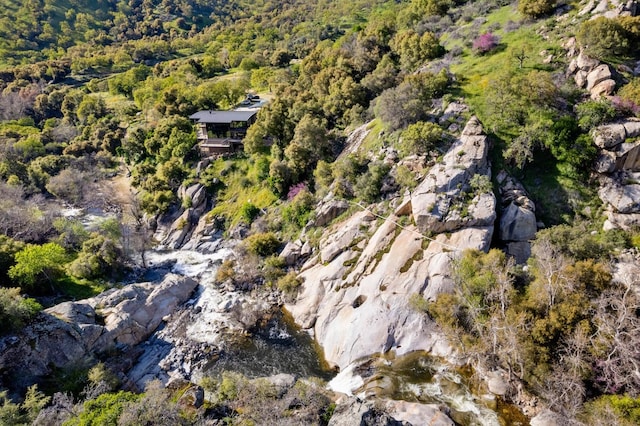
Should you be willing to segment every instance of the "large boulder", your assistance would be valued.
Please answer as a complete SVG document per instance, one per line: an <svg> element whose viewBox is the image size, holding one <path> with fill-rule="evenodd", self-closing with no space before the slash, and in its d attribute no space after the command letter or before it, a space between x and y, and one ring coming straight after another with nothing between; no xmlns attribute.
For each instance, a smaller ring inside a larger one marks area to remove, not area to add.
<svg viewBox="0 0 640 426"><path fill-rule="evenodd" d="M499 238L504 241L528 241L533 239L537 231L537 222L534 211L523 205L519 205L513 202L503 211L500 221L499 234Z"/></svg>
<svg viewBox="0 0 640 426"><path fill-rule="evenodd" d="M635 183L626 185L620 182L612 180L608 180L608 183L603 185L598 192L600 199L606 204L610 205L616 213L630 214L631 213L640 213L640 185Z"/></svg>
<svg viewBox="0 0 640 426"><path fill-rule="evenodd" d="M627 137L625 126L620 123L613 123L615 124L610 124L599 126L592 131L592 136L596 145L600 148L605 149L610 149L623 142Z"/></svg>
<svg viewBox="0 0 640 426"><path fill-rule="evenodd" d="M323 202L316 212L316 216L314 222L315 226L319 227L324 226L329 223L343 213L349 208L349 204L343 200L334 199L329 195L327 199L322 201Z"/></svg>
<svg viewBox="0 0 640 426"><path fill-rule="evenodd" d="M165 317L188 299L198 284L190 278L169 274L160 283L142 283L129 285L121 289L113 289L92 298L77 302L66 302L48 309L38 316L35 322L21 331L19 338L8 336L0 339L0 370L3 374L0 378L0 387L19 387L31 384L39 377L50 374L53 368L65 368L86 362L91 362L95 354L136 345L151 335L158 327Z"/></svg>
<svg viewBox="0 0 640 426"><path fill-rule="evenodd" d="M587 76L587 85L586 90L591 91L597 84L607 80L612 80L612 73L608 65L604 64L600 64L591 71Z"/></svg>
<svg viewBox="0 0 640 426"><path fill-rule="evenodd" d="M597 100L602 97L610 96L614 93L616 86L616 82L612 79L606 79L596 84L590 91L591 99Z"/></svg>

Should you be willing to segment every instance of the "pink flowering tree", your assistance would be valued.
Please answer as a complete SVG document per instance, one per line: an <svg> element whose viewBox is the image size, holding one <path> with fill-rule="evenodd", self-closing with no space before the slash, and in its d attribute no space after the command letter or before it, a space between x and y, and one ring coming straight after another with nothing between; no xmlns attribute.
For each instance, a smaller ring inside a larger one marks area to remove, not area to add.
<svg viewBox="0 0 640 426"><path fill-rule="evenodd" d="M495 35L489 32L480 35L474 40L473 45L473 50L478 54L484 54L493 50L498 46L499 42L499 38Z"/></svg>

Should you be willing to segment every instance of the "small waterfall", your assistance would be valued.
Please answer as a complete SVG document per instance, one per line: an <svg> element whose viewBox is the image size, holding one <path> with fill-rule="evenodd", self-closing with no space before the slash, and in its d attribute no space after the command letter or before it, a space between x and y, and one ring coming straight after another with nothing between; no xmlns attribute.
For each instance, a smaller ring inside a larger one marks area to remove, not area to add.
<svg viewBox="0 0 640 426"><path fill-rule="evenodd" d="M386 398L403 400L428 404L444 404L451 410L450 416L459 424L467 426L487 426L500 425L498 414L484 403L481 398L472 394L467 384L467 380L451 366L425 353L413 353L392 361L380 359L374 360L369 366L369 362L351 364L333 379L329 383L329 388L335 391L364 397L374 395Z"/></svg>

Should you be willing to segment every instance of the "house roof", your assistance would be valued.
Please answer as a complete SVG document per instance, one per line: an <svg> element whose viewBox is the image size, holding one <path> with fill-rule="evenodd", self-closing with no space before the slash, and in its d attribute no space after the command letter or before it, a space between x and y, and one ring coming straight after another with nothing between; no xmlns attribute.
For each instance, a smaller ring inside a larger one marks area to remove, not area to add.
<svg viewBox="0 0 640 426"><path fill-rule="evenodd" d="M201 123L228 123L242 121L247 121L257 114L258 110L246 110L240 111L236 110L230 111L226 111L204 110L193 114L188 118Z"/></svg>

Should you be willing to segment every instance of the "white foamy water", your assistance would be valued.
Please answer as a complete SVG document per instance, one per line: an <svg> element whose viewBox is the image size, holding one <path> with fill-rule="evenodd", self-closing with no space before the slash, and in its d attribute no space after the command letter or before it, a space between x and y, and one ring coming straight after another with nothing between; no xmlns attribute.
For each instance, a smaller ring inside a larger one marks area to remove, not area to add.
<svg viewBox="0 0 640 426"><path fill-rule="evenodd" d="M454 371L450 370L446 365L435 363L433 367L433 376L427 381L420 383L404 381L401 376L397 376L400 381L399 392L405 394L413 394L418 401L430 403L437 402L444 404L460 413L470 414L472 420L470 425L495 426L500 425L497 413L484 405L479 399L472 394L464 383L462 377ZM355 373L356 364L351 364L327 384L330 390L350 395L362 388L365 383L364 379ZM364 392L357 396L364 397Z"/></svg>
<svg viewBox="0 0 640 426"><path fill-rule="evenodd" d="M171 268L172 272L190 277L199 281L201 285L205 285L212 284L219 264L232 255L231 249L223 248L213 253L201 253L196 251L184 250L150 251L146 256L147 262L149 267L153 267L168 262L176 262Z"/></svg>
<svg viewBox="0 0 640 426"><path fill-rule="evenodd" d="M327 386L330 390L352 396L354 391L362 387L364 384L363 378L359 375L353 374L356 367L356 364L351 364L345 369L344 369L329 382Z"/></svg>
<svg viewBox="0 0 640 426"><path fill-rule="evenodd" d="M197 320L187 325L187 334L191 340L215 344L219 342L220 332L231 327L229 311L241 300L240 294L235 292L223 291L215 285L215 276L220 263L232 255L232 249L222 248L213 253L201 253L196 251L184 250L152 251L147 257L149 266L160 265L169 262L175 262L171 267L172 272L190 277L198 281L200 285L193 298L187 303L192 305L192 311L198 311Z"/></svg>

